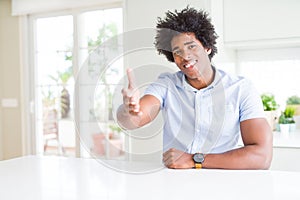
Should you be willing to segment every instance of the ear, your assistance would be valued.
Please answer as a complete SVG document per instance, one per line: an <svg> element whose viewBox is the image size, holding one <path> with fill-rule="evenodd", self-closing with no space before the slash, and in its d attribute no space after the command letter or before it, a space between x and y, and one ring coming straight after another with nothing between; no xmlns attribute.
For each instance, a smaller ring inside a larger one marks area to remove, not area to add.
<svg viewBox="0 0 300 200"><path fill-rule="evenodd" d="M212 50L209 48L207 48L206 51L208 55L210 54Z"/></svg>

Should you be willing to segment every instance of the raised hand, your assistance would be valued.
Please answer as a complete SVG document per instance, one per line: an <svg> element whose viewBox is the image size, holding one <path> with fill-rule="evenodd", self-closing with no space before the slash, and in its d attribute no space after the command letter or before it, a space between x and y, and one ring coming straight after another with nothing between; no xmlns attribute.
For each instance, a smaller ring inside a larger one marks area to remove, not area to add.
<svg viewBox="0 0 300 200"><path fill-rule="evenodd" d="M132 115L142 115L142 113L140 110L140 106L139 101L140 97L139 90L137 89L134 75L133 70L129 68L128 70L127 68L128 87L122 89L123 100L124 108L125 112L127 112Z"/></svg>

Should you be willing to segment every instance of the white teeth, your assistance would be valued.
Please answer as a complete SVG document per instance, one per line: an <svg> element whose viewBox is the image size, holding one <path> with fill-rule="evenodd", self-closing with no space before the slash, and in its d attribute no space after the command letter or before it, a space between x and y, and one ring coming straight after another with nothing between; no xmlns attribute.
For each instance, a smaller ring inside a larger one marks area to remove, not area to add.
<svg viewBox="0 0 300 200"><path fill-rule="evenodd" d="M195 65L197 61L196 60L192 61L193 62L186 64L188 65L184 65L185 68L189 68L194 65Z"/></svg>

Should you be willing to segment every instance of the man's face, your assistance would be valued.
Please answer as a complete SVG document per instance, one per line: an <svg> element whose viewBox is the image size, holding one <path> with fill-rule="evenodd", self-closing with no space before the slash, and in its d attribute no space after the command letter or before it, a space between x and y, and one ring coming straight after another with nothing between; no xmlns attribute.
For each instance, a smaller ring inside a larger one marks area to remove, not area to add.
<svg viewBox="0 0 300 200"><path fill-rule="evenodd" d="M194 33L182 33L172 38L171 43L172 53L176 64L179 68L187 77L187 78L194 79L205 76L206 72L211 69L211 64L208 56L211 52L211 49L204 48L200 41L196 38Z"/></svg>

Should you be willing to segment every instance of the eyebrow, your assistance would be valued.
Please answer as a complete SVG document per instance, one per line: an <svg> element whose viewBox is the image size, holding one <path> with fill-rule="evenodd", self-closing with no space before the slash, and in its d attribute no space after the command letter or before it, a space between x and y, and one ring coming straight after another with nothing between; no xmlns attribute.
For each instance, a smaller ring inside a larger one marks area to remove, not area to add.
<svg viewBox="0 0 300 200"><path fill-rule="evenodd" d="M196 42L194 41L188 41L190 42L185 42L184 44L185 46ZM172 51L179 49L179 47L177 46L173 48Z"/></svg>

